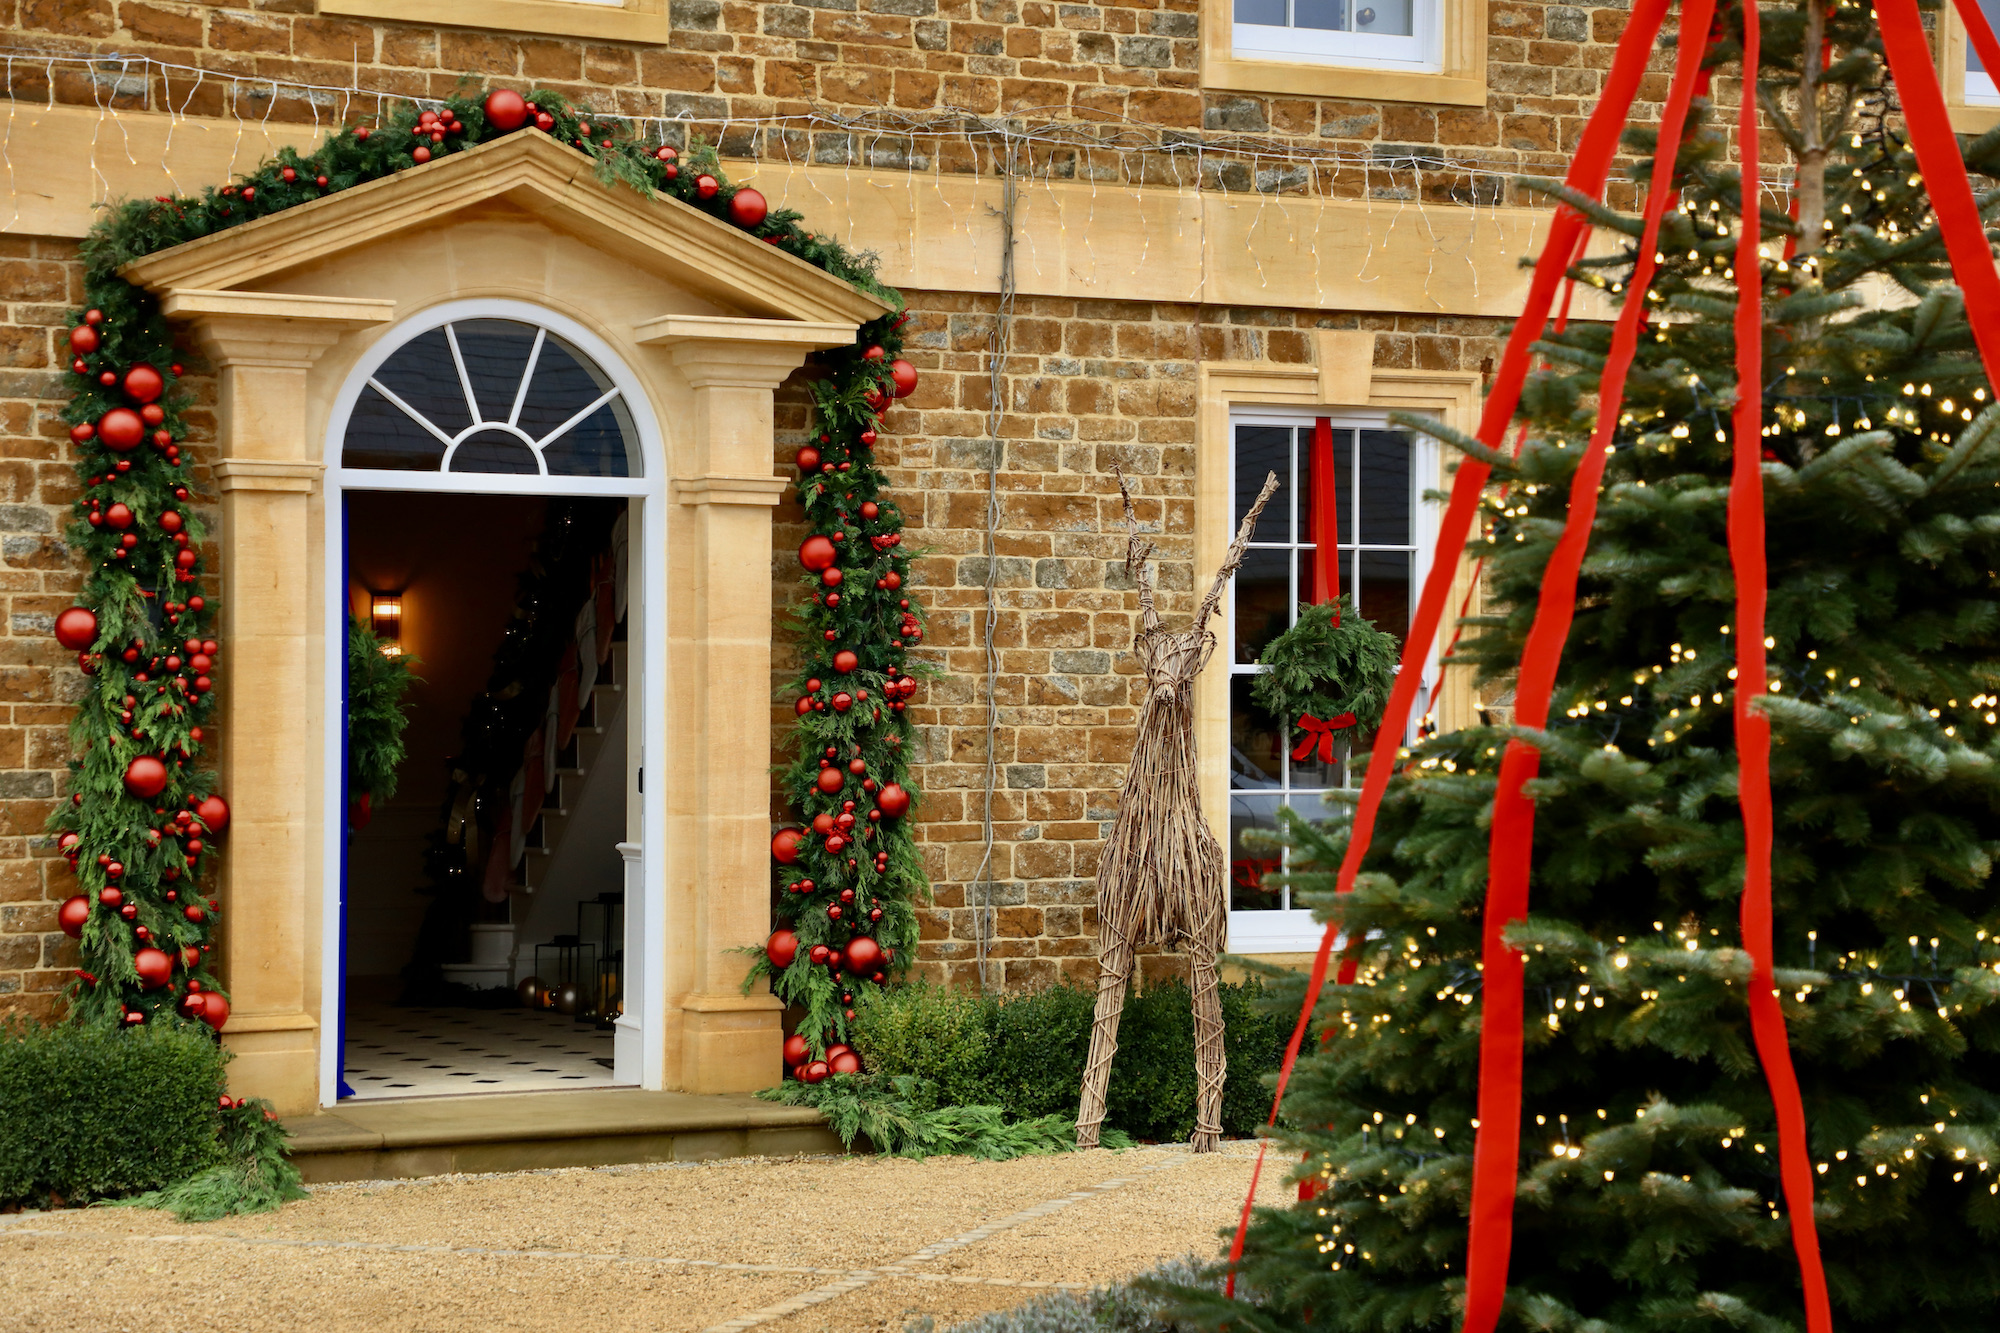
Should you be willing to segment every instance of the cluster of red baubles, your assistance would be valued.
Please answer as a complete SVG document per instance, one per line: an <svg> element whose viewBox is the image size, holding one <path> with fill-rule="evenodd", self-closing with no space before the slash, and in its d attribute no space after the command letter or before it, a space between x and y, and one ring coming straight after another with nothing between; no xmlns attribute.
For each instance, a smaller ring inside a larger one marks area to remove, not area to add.
<svg viewBox="0 0 2000 1333"><path fill-rule="evenodd" d="M880 984L886 980L886 970L893 961L895 951L883 947L870 935L856 935L842 949L823 944L811 946L806 955L811 966L827 968L837 985L841 983L842 973ZM800 943L794 931L780 928L770 935L765 948L766 958L775 970L784 971L799 957ZM852 990L843 989L840 996L847 1020L855 1019ZM788 1042L786 1065L795 1069L804 1062ZM853 890L843 890L842 899L852 901ZM828 1061L832 1058L835 1047L828 1051ZM857 1072L837 1069L832 1072Z"/></svg>
<svg viewBox="0 0 2000 1333"><path fill-rule="evenodd" d="M807 1083L818 1083L835 1074L860 1074L863 1066L858 1054L847 1045L837 1043L827 1048L824 1059L812 1059L809 1045L803 1036L795 1035L786 1040L783 1048L785 1064L795 1078Z"/></svg>
<svg viewBox="0 0 2000 1333"><path fill-rule="evenodd" d="M482 107L487 125L506 134L530 125L547 134L556 129L555 117L512 89L494 89L487 97ZM761 225L770 209L764 196L755 189L739 187L728 202L731 222L747 230ZM464 131L449 111L442 113L422 112L415 133L441 145L446 134ZM667 181L677 180L680 173L678 150L663 144L654 154ZM695 194L704 201L716 197L722 185L712 174L702 173L695 178ZM588 150L598 132L588 120L578 120L575 147ZM418 163L428 161L431 155L425 146L412 153ZM596 147L611 149L615 140L606 136L596 141ZM770 237L769 241L776 245L778 238Z"/></svg>
<svg viewBox="0 0 2000 1333"><path fill-rule="evenodd" d="M73 372L106 388L119 387L134 406L118 406L107 411L95 422L78 423L69 431L72 442L81 448L93 440L114 454L127 454L149 442L174 466L180 466L180 449L165 426L165 411L159 401L166 390L166 378L156 366L142 362L121 370L100 366L92 359L102 346L101 328L106 319L101 310L91 309L69 333ZM114 473L130 472L130 459L120 458L113 465ZM174 365L171 371L178 376L182 367Z"/></svg>

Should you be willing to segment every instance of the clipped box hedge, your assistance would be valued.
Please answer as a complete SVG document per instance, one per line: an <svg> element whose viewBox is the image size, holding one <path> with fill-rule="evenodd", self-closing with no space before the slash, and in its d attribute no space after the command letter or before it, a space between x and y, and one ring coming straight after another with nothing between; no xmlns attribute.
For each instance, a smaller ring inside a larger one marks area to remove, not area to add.
<svg viewBox="0 0 2000 1333"><path fill-rule="evenodd" d="M224 1158L221 1105L226 1055L207 1031L162 1024L122 1032L61 1023L52 1027L17 1019L0 1026L0 1205L48 1206L136 1194L178 1183L218 1164Z"/></svg>
<svg viewBox="0 0 2000 1333"><path fill-rule="evenodd" d="M935 1085L940 1105L998 1105L1014 1120L1047 1115L1076 1116L1096 993L1068 985L1008 996L992 996L919 983L863 994L853 1041L872 1074L915 1074ZM1196 1092L1191 998L1186 983L1176 980L1127 995L1107 1100L1106 1126L1148 1141L1182 1141L1193 1134ZM1287 1034L1276 1017L1261 1010L1263 987L1254 981L1221 985L1227 1058L1222 1131L1231 1136L1251 1136L1268 1115L1270 1094L1263 1077L1277 1069Z"/></svg>

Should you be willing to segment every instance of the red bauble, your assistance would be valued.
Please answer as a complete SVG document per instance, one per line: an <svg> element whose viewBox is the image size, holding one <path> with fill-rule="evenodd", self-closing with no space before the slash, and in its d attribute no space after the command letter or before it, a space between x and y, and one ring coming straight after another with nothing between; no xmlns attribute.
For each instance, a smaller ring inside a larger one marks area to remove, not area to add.
<svg viewBox="0 0 2000 1333"><path fill-rule="evenodd" d="M133 965L142 984L148 989L156 989L167 984L171 976L173 961L170 955L156 948L147 947L139 950L134 957Z"/></svg>
<svg viewBox="0 0 2000 1333"><path fill-rule="evenodd" d="M157 756L142 755L133 759L128 765L123 780L125 788L130 795L142 800L150 800L159 795L166 787L169 777L166 766Z"/></svg>
<svg viewBox="0 0 2000 1333"><path fill-rule="evenodd" d="M70 330L68 341L72 352L80 356L95 352L100 345L101 339L96 327L88 324L80 324Z"/></svg>
<svg viewBox="0 0 2000 1333"><path fill-rule="evenodd" d="M63 611L56 617L54 629L59 644L68 650L81 652L87 650L95 643L97 636L97 619L94 612L86 608L74 606Z"/></svg>
<svg viewBox="0 0 2000 1333"><path fill-rule="evenodd" d="M220 796L212 795L202 800L197 806L195 813L210 834L219 834L227 827L230 817L229 807Z"/></svg>
<svg viewBox="0 0 2000 1333"><path fill-rule="evenodd" d="M906 360L899 358L891 362L891 373L895 388L895 396L899 398L908 396L917 387L918 373L912 364Z"/></svg>
<svg viewBox="0 0 2000 1333"><path fill-rule="evenodd" d="M845 783L846 775L841 769L830 767L820 771L816 780L818 789L823 793L831 795L841 791Z"/></svg>
<svg viewBox="0 0 2000 1333"><path fill-rule="evenodd" d="M822 812L814 816L812 823L813 832L821 836L832 833L836 827L836 820L830 812Z"/></svg>
<svg viewBox="0 0 2000 1333"><path fill-rule="evenodd" d="M833 697L831 701L833 708L838 712L846 712L853 706L854 698L845 692L838 692Z"/></svg>
<svg viewBox="0 0 2000 1333"><path fill-rule="evenodd" d="M218 992L210 990L202 993L203 1007L202 1018L213 1030L220 1031L228 1020L230 1009L228 1001Z"/></svg>
<svg viewBox="0 0 2000 1333"><path fill-rule="evenodd" d="M502 88L493 90L486 98L483 109L487 124L503 132L510 132L519 128L527 122L529 111L525 100L517 91Z"/></svg>
<svg viewBox="0 0 2000 1333"><path fill-rule="evenodd" d="M864 359L871 362L882 360L886 354L884 349L878 345L870 345L864 352Z"/></svg>
<svg viewBox="0 0 2000 1333"><path fill-rule="evenodd" d="M813 1061L805 1066L800 1079L807 1083L815 1084L823 1081L828 1077L830 1072L828 1064L824 1061Z"/></svg>
<svg viewBox="0 0 2000 1333"><path fill-rule="evenodd" d="M90 423L81 423L71 427L69 435L74 444L81 445L88 442L96 434L96 427Z"/></svg>
<svg viewBox="0 0 2000 1333"><path fill-rule="evenodd" d="M795 934L789 930L781 929L772 933L767 942L765 951L767 959L774 968L781 970L790 966L796 957L798 949L798 940Z"/></svg>
<svg viewBox="0 0 2000 1333"><path fill-rule="evenodd" d="M157 521L162 530L170 534L182 532L184 525L184 517L177 511L168 510L161 513Z"/></svg>
<svg viewBox="0 0 2000 1333"><path fill-rule="evenodd" d="M822 457L821 453L816 447L806 446L799 450L795 461L798 468L803 472L809 473L817 471L821 465Z"/></svg>
<svg viewBox="0 0 2000 1333"><path fill-rule="evenodd" d="M830 1073L837 1075L844 1074L851 1075L860 1073L862 1068L860 1058L851 1050L842 1050L837 1054L829 1053L828 1066Z"/></svg>
<svg viewBox="0 0 2000 1333"><path fill-rule="evenodd" d="M911 798L907 790L893 782L883 786L877 796L877 807L886 818L897 818L907 814L911 803Z"/></svg>
<svg viewBox="0 0 2000 1333"><path fill-rule="evenodd" d="M768 202L760 192L750 187L741 187L733 195L729 204L730 219L737 225L746 229L758 226L767 216L769 209Z"/></svg>
<svg viewBox="0 0 2000 1333"><path fill-rule="evenodd" d="M858 655L851 650L841 650L835 654L833 661L834 669L838 672L844 674L853 673L858 667Z"/></svg>
<svg viewBox="0 0 2000 1333"><path fill-rule="evenodd" d="M64 933L73 938L80 937L84 925L90 915L92 908L87 896L79 894L66 900L59 909L59 925Z"/></svg>
<svg viewBox="0 0 2000 1333"><path fill-rule="evenodd" d="M158 401L165 389L165 380L159 371L148 363L139 363L129 368L125 374L123 384L126 395L135 401L143 404Z"/></svg>
<svg viewBox="0 0 2000 1333"><path fill-rule="evenodd" d="M699 198L705 200L713 198L719 192L719 183L713 175L703 174L697 177L696 184L696 192Z"/></svg>
<svg viewBox="0 0 2000 1333"><path fill-rule="evenodd" d="M97 436L107 448L117 452L127 452L138 447L146 436L146 426L138 413L130 408L120 407L107 412L96 424Z"/></svg>
<svg viewBox="0 0 2000 1333"><path fill-rule="evenodd" d="M827 964L832 952L826 945L814 945L809 953L809 961L815 966Z"/></svg>
<svg viewBox="0 0 2000 1333"><path fill-rule="evenodd" d="M810 1053L810 1048L804 1037L796 1034L785 1040L783 1047L783 1062L786 1067L793 1068L807 1063Z"/></svg>
<svg viewBox="0 0 2000 1333"><path fill-rule="evenodd" d="M795 864L799 856L801 836L800 830L788 828L779 831L772 839L771 848L774 859L780 864L789 865Z"/></svg>
<svg viewBox="0 0 2000 1333"><path fill-rule="evenodd" d="M113 503L104 512L104 523L113 529L122 531L131 527L134 521L133 511L123 503Z"/></svg>
<svg viewBox="0 0 2000 1333"><path fill-rule="evenodd" d="M821 572L821 581L823 585L830 588L837 587L844 581L844 573L837 567L829 567Z"/></svg>
<svg viewBox="0 0 2000 1333"><path fill-rule="evenodd" d="M837 1043L827 1047L824 1057L830 1064L838 1055L852 1051L851 1047L842 1043Z"/></svg>
<svg viewBox="0 0 2000 1333"><path fill-rule="evenodd" d="M845 970L858 975L871 974L882 967L885 961L882 949L874 939L866 936L858 936L847 944L845 951Z"/></svg>
<svg viewBox="0 0 2000 1333"><path fill-rule="evenodd" d="M874 521L879 515L880 511L879 507L875 502L869 501L862 504L860 511L864 520Z"/></svg>
<svg viewBox="0 0 2000 1333"><path fill-rule="evenodd" d="M825 535L815 535L806 539L800 547L799 558L803 568L813 572L819 572L832 566L837 558L837 550L833 542Z"/></svg>

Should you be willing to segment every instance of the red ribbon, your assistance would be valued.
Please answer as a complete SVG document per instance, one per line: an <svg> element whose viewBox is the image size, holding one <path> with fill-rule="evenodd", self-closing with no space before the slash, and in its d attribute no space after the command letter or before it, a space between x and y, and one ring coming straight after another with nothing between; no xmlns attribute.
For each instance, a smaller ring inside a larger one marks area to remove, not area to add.
<svg viewBox="0 0 2000 1333"><path fill-rule="evenodd" d="M1439 528L1436 553L1425 581L1367 771L1337 883L1337 893L1350 892L1370 846L1376 817L1408 725L1426 658L1434 642L1458 563L1480 505L1490 466L1470 456L1459 466ZM1565 205L1558 207L1533 276L1522 316L1513 326L1482 414L1478 438L1491 449L1501 446L1520 396L1533 343L1541 336L1569 258L1589 230L1582 216ZM1565 184L1582 194L1598 197L1668 6L1668 0L1636 0L1597 105L1572 158ZM1329 922L1318 948L1298 1019L1286 1047L1267 1124L1274 1125L1312 1015L1327 979L1339 923ZM1263 1158L1262 1145L1230 1252L1231 1272L1225 1293L1234 1296L1234 1266L1240 1261ZM1338 984L1352 984L1358 961L1351 954L1343 959Z"/></svg>
<svg viewBox="0 0 2000 1333"><path fill-rule="evenodd" d="M1358 725L1356 715L1350 712L1322 720L1307 712L1299 716L1295 725L1307 733L1293 751L1291 757L1294 762L1304 761L1317 743L1320 763L1332 763L1334 759L1334 732Z"/></svg>
<svg viewBox="0 0 2000 1333"><path fill-rule="evenodd" d="M1312 602L1317 606L1340 596L1337 496L1330 418L1320 417L1315 420L1311 457L1312 490L1310 505L1313 538L1316 548L1313 573ZM1339 624L1337 612L1333 624Z"/></svg>

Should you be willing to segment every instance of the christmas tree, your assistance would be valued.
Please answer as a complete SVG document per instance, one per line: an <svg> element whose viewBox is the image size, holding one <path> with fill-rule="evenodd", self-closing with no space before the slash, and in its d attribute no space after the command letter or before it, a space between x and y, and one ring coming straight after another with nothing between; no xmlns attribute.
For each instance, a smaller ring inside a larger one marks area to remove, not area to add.
<svg viewBox="0 0 2000 1333"><path fill-rule="evenodd" d="M1360 964L1352 984L1327 987L1283 1109L1312 1196L1251 1222L1236 1302L1183 1293L1207 1324L1266 1329L1456 1329L1463 1313L1486 996L1482 929L1499 760L1512 740L1537 747L1530 910L1504 937L1525 959L1520 1141L1502 1327L1625 1333L1694 1328L1804 1328L1806 1297L1779 1161L1778 1120L1745 999L1752 966L1738 919L1747 871L1734 700L1738 601L1728 542L1745 226L1762 242L1762 470L1769 587L1761 709L1771 727L1775 983L1804 1108L1816 1226L1835 1327L1897 1333L1982 1327L2000 1299L2000 939L2000 905L1989 888L2000 800L2000 424L1868 5L1801 3L1749 13L1766 127L1787 144L1795 188L1744 219L1737 145L1697 98L1673 161L1675 196L1646 255L1643 222L1568 191L1567 202L1626 243L1570 275L1646 312L1610 443L1546 728L1472 727L1413 745L1389 786L1355 890L1332 895L1350 829L1289 824L1293 891L1317 891ZM1516 673L1595 430L1613 328L1579 324L1545 335L1521 400L1517 456L1412 420L1494 470L1472 551L1486 558L1488 605L1454 653L1491 685ZM1719 12L1708 68L1731 92L1747 45L1744 7ZM1630 131L1634 181L1652 182L1659 129ZM2000 167L1999 130L1963 146L1973 173Z"/></svg>

